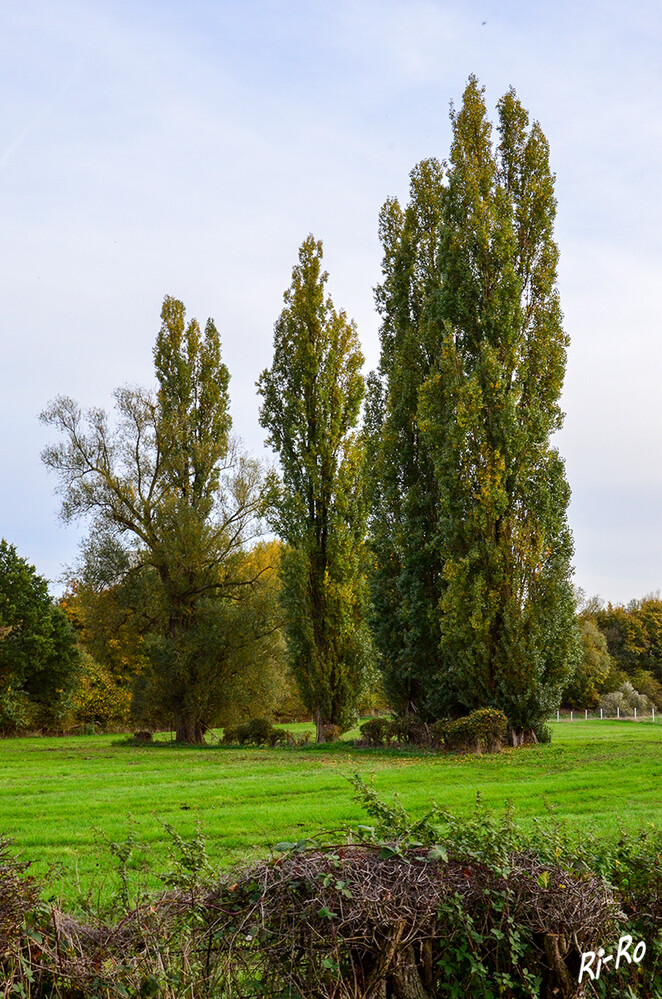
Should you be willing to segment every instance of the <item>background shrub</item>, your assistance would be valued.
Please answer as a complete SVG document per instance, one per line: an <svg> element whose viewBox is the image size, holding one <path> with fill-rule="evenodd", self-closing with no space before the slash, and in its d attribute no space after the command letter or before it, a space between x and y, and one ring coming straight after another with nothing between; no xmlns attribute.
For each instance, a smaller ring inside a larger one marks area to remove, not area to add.
<svg viewBox="0 0 662 999"><path fill-rule="evenodd" d="M274 747L281 745L302 745L308 742L310 738L310 733L303 733L299 740L291 730L275 728L269 720L262 718L254 718L236 726L226 726L222 740L223 744L230 745L236 744L245 745L256 745L260 746L267 745Z"/></svg>
<svg viewBox="0 0 662 999"><path fill-rule="evenodd" d="M508 732L508 723L505 715L502 711L494 709L480 709L468 715L454 720L442 720L434 723L431 729L431 738L433 743L449 751L470 752L497 752L506 744Z"/></svg>
<svg viewBox="0 0 662 999"><path fill-rule="evenodd" d="M610 716L615 716L619 708L621 714L632 715L636 707L638 711L642 711L649 707L649 701L647 697L635 689L632 683L626 681L619 690L606 694L601 698L600 705L605 715Z"/></svg>
<svg viewBox="0 0 662 999"><path fill-rule="evenodd" d="M499 710L486 708L478 710L464 717L454 720L449 724L445 734L445 748L452 750L467 751L499 751L507 741L508 729L508 722L504 713Z"/></svg>
<svg viewBox="0 0 662 999"><path fill-rule="evenodd" d="M73 695L73 707L78 721L83 724L93 724L104 728L127 725L130 721L131 707L131 693L108 668L95 661L89 653L81 652L81 667L76 688Z"/></svg>
<svg viewBox="0 0 662 999"><path fill-rule="evenodd" d="M400 745L404 744L409 745L426 745L429 741L429 733L425 724L416 717L411 715L402 717L395 718L389 723L388 732L388 738Z"/></svg>
<svg viewBox="0 0 662 999"><path fill-rule="evenodd" d="M241 744L265 745L270 743L274 735L275 731L271 722L263 718L254 718L236 726L237 741Z"/></svg>
<svg viewBox="0 0 662 999"><path fill-rule="evenodd" d="M390 737L390 728L391 722L386 718L374 718L360 726L361 741L364 745L374 747L380 747L385 745Z"/></svg>

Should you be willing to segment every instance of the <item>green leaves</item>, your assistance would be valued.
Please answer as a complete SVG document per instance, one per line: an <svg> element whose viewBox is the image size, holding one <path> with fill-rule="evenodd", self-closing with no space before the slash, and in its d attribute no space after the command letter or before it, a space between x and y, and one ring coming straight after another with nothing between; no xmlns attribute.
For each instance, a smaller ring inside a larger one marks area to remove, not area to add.
<svg viewBox="0 0 662 999"><path fill-rule="evenodd" d="M374 293L381 320L381 349L379 371L370 376L366 422L371 513L370 524L372 557L371 586L373 606L372 623L389 701L399 713L417 712L424 720L436 717L440 670L438 605L443 585L443 559L438 543L440 505L431 454L418 423L419 392L437 364L441 340L439 328L430 322L430 313L440 289L436 260L443 195L443 165L434 159L419 162L410 175L410 201L403 210L396 199L389 199L381 210L379 231L383 249L383 280Z"/></svg>
<svg viewBox="0 0 662 999"><path fill-rule="evenodd" d="M84 412L72 399L57 398L41 416L65 438L62 442L45 450L43 460L58 473L65 519L92 516L92 542L87 545L87 561L96 564L92 576L127 593L137 590L127 580L141 576L149 606L135 593L128 609L139 621L149 662L139 676L139 714L149 726L174 718L178 741L201 741L205 730L231 705L248 661L264 662L274 645L276 607L267 573L255 570L253 553L245 553L245 546L260 533L261 467L230 440L229 373L221 359L220 338L211 318L202 332L196 320L187 322L183 302L165 296L154 354L158 391L125 387L115 391L116 418L112 424L101 409Z"/></svg>
<svg viewBox="0 0 662 999"><path fill-rule="evenodd" d="M453 140L439 230L438 278L440 288L433 320L442 338L435 371L419 391L418 423L432 457L440 504L438 543L443 559L443 591L439 602L441 685L451 690L462 713L482 707L501 707L516 731L536 729L555 706L578 651L570 583L572 543L566 517L569 494L562 462L549 440L562 421L558 401L563 378L567 337L562 328L556 285L557 250L552 238L555 204L546 141L538 125L529 126L528 115L511 89L499 103L496 142L487 115L483 90L472 76L465 91L460 111L452 114Z"/></svg>
<svg viewBox="0 0 662 999"><path fill-rule="evenodd" d="M283 841L277 843L273 848L276 852L283 853L296 853L305 851L310 846L312 842L310 839L303 839L295 842Z"/></svg>
<svg viewBox="0 0 662 999"><path fill-rule="evenodd" d="M17 554L16 548L2 539L0 543L0 730L12 732L31 726L56 724L69 708L79 668L79 656L74 633L62 609L54 605L49 596L46 580L35 573L35 569Z"/></svg>
<svg viewBox="0 0 662 999"><path fill-rule="evenodd" d="M355 429L365 386L360 371L363 361L355 326L325 295L326 273L321 270L322 244L310 236L302 243L283 311L275 324L273 366L261 374L257 387L263 399L259 420L268 432L268 443L279 453L282 476L281 489L272 489L272 523L286 544L281 563L282 591L290 660L304 703L316 716L319 740L325 724L347 727L371 661L370 639L365 621L366 592L364 539L366 518L362 442Z"/></svg>

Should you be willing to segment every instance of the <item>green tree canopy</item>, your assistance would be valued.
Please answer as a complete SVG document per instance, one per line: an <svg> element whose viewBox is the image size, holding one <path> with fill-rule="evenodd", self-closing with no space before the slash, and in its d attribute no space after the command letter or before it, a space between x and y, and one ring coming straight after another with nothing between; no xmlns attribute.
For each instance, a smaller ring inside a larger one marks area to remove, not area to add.
<svg viewBox="0 0 662 999"><path fill-rule="evenodd" d="M46 579L36 574L35 568L17 554L16 548L2 539L0 543L0 729L9 732L40 725L56 725L68 709L78 670L79 658L74 632L62 610L55 605L49 596Z"/></svg>
<svg viewBox="0 0 662 999"><path fill-rule="evenodd" d="M168 296L164 300L154 354L158 391L124 387L115 392L116 421L112 427L104 410L94 408L85 413L68 397L59 397L42 413L42 420L57 430L64 440L44 450L43 461L58 473L64 521L92 516L92 526L86 549L87 574L106 587L133 575L144 580L135 590L150 594L156 624L151 633L149 690L157 713L174 717L178 741L199 741L219 711L227 686L223 678L230 632L236 628L235 614L258 584L262 571L254 573L244 554L245 545L260 531L261 475L258 464L245 456L231 436L228 393L229 373L221 358L219 336L211 319L202 333L196 319L186 323L184 304ZM275 618L262 615L244 637L276 628Z"/></svg>
<svg viewBox="0 0 662 999"><path fill-rule="evenodd" d="M470 77L460 110L452 112L453 137L440 228L438 260L440 290L433 321L443 337L437 368L420 392L419 423L433 457L439 493L444 589L439 608L443 662L442 693L465 711L490 705L505 710L516 740L540 726L556 705L579 652L574 598L570 581L573 546L566 515L570 494L561 458L551 439L562 423L559 398L564 376L568 338L563 329L556 279L558 252L552 236L556 207L547 141L538 123L532 123L512 89L499 100L496 141L486 111L483 89Z"/></svg>
<svg viewBox="0 0 662 999"><path fill-rule="evenodd" d="M363 361L354 324L325 296L326 272L321 271L322 245L310 235L302 244L282 312L274 327L274 363L261 376L257 386L263 398L260 420L269 433L268 442L279 454L283 479L275 497L273 523L286 545L282 559L282 595L291 665L305 705L315 714L319 741L327 724L346 727L356 706L370 660L370 641L366 623L365 542L366 509L363 473L363 450L356 426L365 386L360 371Z"/></svg>
<svg viewBox="0 0 662 999"><path fill-rule="evenodd" d="M662 601L658 594L650 594L639 600L633 600L626 606L609 604L598 609L594 615L596 623L605 637L609 651L620 669L631 678L639 671L643 670L651 673L658 681L662 683Z"/></svg>
<svg viewBox="0 0 662 999"><path fill-rule="evenodd" d="M443 166L436 160L422 161L410 175L410 200L404 211L396 199L388 199L381 212L379 230L383 248L383 278L375 293L381 320L381 350L379 371L370 375L366 426L368 433L368 470L371 500L370 530L373 564L370 576L372 595L372 624L389 702L400 714L415 713L424 718L435 717L439 673L441 669L439 606L443 582L443 562L439 542L439 496L432 455L417 421L420 390L437 364L442 336L438 327L429 321L431 307L439 288L440 278L436 260L443 193Z"/></svg>

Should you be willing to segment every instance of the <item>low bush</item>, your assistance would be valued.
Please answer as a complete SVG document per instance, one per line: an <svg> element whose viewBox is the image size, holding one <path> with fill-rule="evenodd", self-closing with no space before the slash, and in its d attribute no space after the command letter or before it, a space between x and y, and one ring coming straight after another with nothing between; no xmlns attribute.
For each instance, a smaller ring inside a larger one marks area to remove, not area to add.
<svg viewBox="0 0 662 999"><path fill-rule="evenodd" d="M394 718L389 724L387 736L387 741L391 741L399 745L426 745L429 741L429 733L426 725L419 719L414 716L403 716L405 717Z"/></svg>
<svg viewBox="0 0 662 999"><path fill-rule="evenodd" d="M540 725L534 730L537 741L540 744L549 744L552 740L552 731L549 725L544 724Z"/></svg>
<svg viewBox="0 0 662 999"><path fill-rule="evenodd" d="M270 745L275 747L280 745L291 746L295 746L297 743L294 733L286 729L274 729L274 730L270 738Z"/></svg>
<svg viewBox="0 0 662 999"><path fill-rule="evenodd" d="M310 732L305 732L298 739L294 733L287 729L275 728L267 719L257 718L235 726L227 726L224 730L222 743L226 745L255 745L259 746L268 745L272 747L302 745L306 744L310 739Z"/></svg>
<svg viewBox="0 0 662 999"><path fill-rule="evenodd" d="M401 745L413 745L460 752L498 752L507 742L508 722L503 712L492 709L481 709L469 715L456 719L442 719L428 726L412 716L390 720L383 718L372 719L361 726L361 739L359 745L374 747L384 747L392 744Z"/></svg>
<svg viewBox="0 0 662 999"><path fill-rule="evenodd" d="M274 727L267 719L261 718L253 718L244 723L240 724L236 727L237 739L240 744L266 745L270 743L275 732Z"/></svg>
<svg viewBox="0 0 662 999"><path fill-rule="evenodd" d="M389 736L389 729L391 724L387 718L374 718L365 723L360 726L361 742L364 746L380 747L385 745Z"/></svg>
<svg viewBox="0 0 662 999"><path fill-rule="evenodd" d="M649 699L643 694L639 693L629 681L626 681L619 690L614 691L605 695L601 698L600 705L603 711L606 716L616 716L619 709L621 714L633 714L635 708L640 711L645 710L649 705Z"/></svg>
<svg viewBox="0 0 662 999"><path fill-rule="evenodd" d="M468 715L454 720L444 720L434 723L431 729L431 742L448 751L473 752L498 752L506 744L508 732L508 722L504 713L494 709L480 709Z"/></svg>

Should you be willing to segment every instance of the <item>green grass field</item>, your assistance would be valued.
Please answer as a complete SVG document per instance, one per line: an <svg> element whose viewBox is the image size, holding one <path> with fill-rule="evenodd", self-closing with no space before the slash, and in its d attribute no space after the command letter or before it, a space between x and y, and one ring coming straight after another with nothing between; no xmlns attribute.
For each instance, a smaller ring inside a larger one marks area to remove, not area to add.
<svg viewBox="0 0 662 999"><path fill-rule="evenodd" d="M280 839L296 839L364 820L344 775L357 772L367 779L373 775L378 792L387 798L396 792L413 815L421 814L433 801L461 814L471 811L478 791L484 804L500 810L509 799L524 823L545 813L545 800L572 823L584 823L611 836L623 825L632 828L643 822L662 821L662 724L601 721L552 723L553 743L483 756L440 756L400 751L361 750L345 743L294 749L229 748L217 744L187 748L167 744L142 747L121 744L121 737L111 735L0 740L0 833L12 836L24 859L36 861L35 871L44 872L50 864L60 868L54 890L72 899L78 883L84 890L107 871L111 859L105 840L125 840L131 816L139 838L157 859L165 861L167 836L161 823L169 822L185 837L193 835L199 824L208 840L209 854L215 862L226 864L263 854Z"/></svg>

